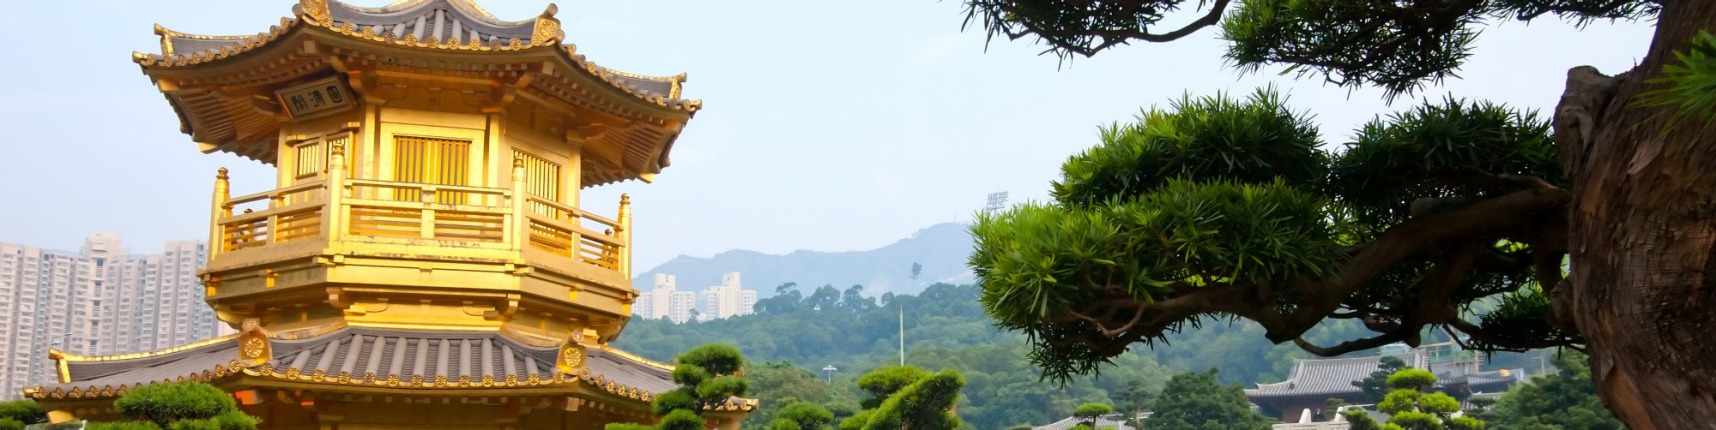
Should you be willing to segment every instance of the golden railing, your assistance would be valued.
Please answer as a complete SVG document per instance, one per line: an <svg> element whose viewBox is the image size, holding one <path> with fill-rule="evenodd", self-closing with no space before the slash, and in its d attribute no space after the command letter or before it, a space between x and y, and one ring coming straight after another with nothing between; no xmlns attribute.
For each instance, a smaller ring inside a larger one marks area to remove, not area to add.
<svg viewBox="0 0 1716 430"><path fill-rule="evenodd" d="M511 188L496 188L415 183L346 178L342 145L333 146L326 178L230 199L227 169L220 169L215 185L209 255L211 267L221 254L310 239L326 241L383 239L400 240L424 240L423 245L436 246L448 241L468 242L483 247L521 251L528 247L630 276L630 197L622 196L617 220L595 215L569 205L527 194L523 164L514 160Z"/></svg>

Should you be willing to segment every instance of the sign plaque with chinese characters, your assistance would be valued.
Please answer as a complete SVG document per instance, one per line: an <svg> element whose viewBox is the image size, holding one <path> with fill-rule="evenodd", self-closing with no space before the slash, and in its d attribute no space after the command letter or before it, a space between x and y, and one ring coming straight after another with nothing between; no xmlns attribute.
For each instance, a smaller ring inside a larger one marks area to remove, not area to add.
<svg viewBox="0 0 1716 430"><path fill-rule="evenodd" d="M276 91L275 95L290 117L296 119L339 111L354 105L352 94L338 77L328 78Z"/></svg>

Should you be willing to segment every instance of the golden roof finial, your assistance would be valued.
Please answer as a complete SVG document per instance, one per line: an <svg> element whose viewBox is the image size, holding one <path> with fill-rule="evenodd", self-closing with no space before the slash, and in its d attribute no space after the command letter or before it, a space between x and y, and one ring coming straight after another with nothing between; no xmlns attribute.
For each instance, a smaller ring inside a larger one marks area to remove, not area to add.
<svg viewBox="0 0 1716 430"><path fill-rule="evenodd" d="M222 167L217 170L217 179L222 180L229 180L228 172L228 168Z"/></svg>
<svg viewBox="0 0 1716 430"><path fill-rule="evenodd" d="M629 205L630 201L629 194L622 194L621 199L621 205Z"/></svg>
<svg viewBox="0 0 1716 430"><path fill-rule="evenodd" d="M304 19L311 24L326 25L331 23L331 14L327 0L299 0L299 4L294 7L294 14Z"/></svg>

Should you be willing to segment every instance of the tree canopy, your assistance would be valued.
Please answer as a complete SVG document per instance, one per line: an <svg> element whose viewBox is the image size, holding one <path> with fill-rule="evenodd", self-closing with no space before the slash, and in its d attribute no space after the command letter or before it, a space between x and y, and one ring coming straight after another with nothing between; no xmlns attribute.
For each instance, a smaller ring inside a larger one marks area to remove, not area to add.
<svg viewBox="0 0 1716 430"><path fill-rule="evenodd" d="M90 423L86 428L92 430L144 430L148 429L191 430L255 430L260 420L242 412L232 396L219 388L200 382L177 382L144 385L132 388L114 402L114 409L129 421L106 423Z"/></svg>
<svg viewBox="0 0 1716 430"><path fill-rule="evenodd" d="M1558 370L1555 374L1533 377L1530 383L1516 386L1505 393L1483 416L1486 421L1501 429L1538 430L1618 430L1626 428L1604 407L1597 394L1585 356L1575 351L1563 351L1554 357L1554 364Z"/></svg>
<svg viewBox="0 0 1716 430"><path fill-rule="evenodd" d="M877 369L859 379L860 386L872 396L863 402L865 409L840 422L840 430L891 430L895 429L950 430L959 428L963 422L952 411L966 382L957 371L947 369L934 373L912 366L897 366Z"/></svg>
<svg viewBox="0 0 1716 430"><path fill-rule="evenodd" d="M1213 369L1203 372L1188 372L1175 375L1166 385L1153 408L1155 414L1145 421L1145 428L1167 430L1221 429L1226 430L1257 430L1270 428L1271 420L1252 411L1241 387L1237 385L1222 385L1216 376L1219 370Z"/></svg>
<svg viewBox="0 0 1716 430"><path fill-rule="evenodd" d="M1355 408L1349 409L1342 414L1351 424L1352 430L1483 430L1486 423L1472 417L1460 415L1462 403L1447 394L1428 391L1438 382L1436 376L1427 370L1410 368L1396 371L1386 379L1391 390L1382 401L1376 404L1376 409L1390 415L1387 423L1379 425L1365 411Z"/></svg>
<svg viewBox="0 0 1716 430"><path fill-rule="evenodd" d="M651 404L651 410L659 419L655 426L627 423L615 423L604 426L608 430L703 430L706 426L701 416L704 410L724 403L735 397L745 396L751 384L740 374L746 363L745 357L733 346L722 344L706 344L687 351L679 356L672 374L673 381L681 386L673 390L657 394Z"/></svg>
<svg viewBox="0 0 1716 430"><path fill-rule="evenodd" d="M1292 341L1316 355L1338 355L1398 342L1417 343L1428 326L1446 326L1462 330L1479 349L1515 350L1577 344L1579 336L1547 322L1548 299L1532 283L1558 283L1564 254L1566 194L1556 185L1560 180L1547 123L1533 113L1486 102L1451 99L1426 104L1365 124L1341 153L1327 152L1308 114L1294 110L1271 88L1241 98L1226 94L1183 98L1163 108L1145 110L1134 122L1104 127L1094 148L1068 159L1053 187L1054 202L1021 205L1004 212L980 215L972 231L978 242L970 262L984 290L981 302L1000 327L1026 333L1035 346L1032 357L1052 378L1094 371L1098 364L1139 342L1151 343L1213 319L1245 318L1261 325L1272 342ZM1323 347L1305 340L1305 333L1330 317L1360 321L1379 335ZM1503 299L1502 309L1475 321L1465 319L1474 303L1495 297Z"/></svg>
<svg viewBox="0 0 1716 430"><path fill-rule="evenodd" d="M1253 70L1268 64L1290 64L1300 75L1313 75L1344 87L1377 86L1393 94L1406 93L1453 76L1471 53L1484 20L1512 18L1528 22L1547 15L1585 23L1598 20L1650 18L1661 10L1660 3L1652 0L1441 0L1406 2L1385 2L1338 0L1142 0L1120 1L1022 0L967 0L966 25L980 25L992 39L999 36L1011 40L1032 37L1048 46L1046 52L1068 57L1076 55L1088 56L1135 41L1165 42L1183 38L1207 27L1215 27L1229 46L1224 56L1240 69ZM1190 22L1176 25L1173 12L1192 8L1197 14Z"/></svg>
<svg viewBox="0 0 1716 430"><path fill-rule="evenodd" d="M1432 103L1366 126L1330 167L1322 185L1300 183L1306 165L1243 146L1234 142L1292 142L1294 120L1191 133L1176 128L1197 118L1186 105L1139 120L1173 154L1217 153L1226 171L1200 171L1193 162L1159 180L1131 181L1161 172L1160 163L1091 163L1112 169L1069 168L1066 173L1098 171L1099 193L1076 200L1057 192L1057 201L997 215L975 230L985 243L972 259L989 291L1018 302L990 309L1005 327L1032 333L1039 345L1034 356L1053 377L1093 369L1090 363L1211 317L1253 319L1267 328L1269 339L1327 355L1397 341L1416 344L1416 334L1430 328L1459 331L1481 350L1557 347L1588 348L1602 396L1623 420L1640 427L1677 428L1716 421L1716 408L1701 399L1716 388L1716 370L1702 363L1716 348L1695 341L1716 319L1716 286L1701 263L1716 258L1709 246L1685 246L1688 237L1703 237L1716 213L1716 177L1699 173L1715 162L1716 90L1716 4L1707 0L1093 0L966 0L966 26L978 26L992 38L1035 39L1061 57L1086 56L1135 41L1167 43L1212 27L1226 43L1225 60L1244 72L1270 67L1350 88L1379 87L1390 101L1456 75L1475 47L1482 26L1498 21L1555 18L1583 25L1602 20L1649 20L1656 28L1651 44L1632 69L1607 75L1588 65L1569 68L1552 129L1528 113L1486 104ZM1380 335L1326 347L1299 338L1305 328L1329 317L1359 319ZM1506 303L1474 321L1465 315L1472 296L1499 296ZM1223 235L1267 226L1281 229L1268 240ZM1262 168L1281 170L1273 182L1247 177ZM1073 159L1127 159L1117 149ZM1068 174L1063 184L1079 185L1081 177ZM1105 230L1122 239L1099 240ZM1034 311L1041 324L1023 322ZM1487 152L1497 159L1466 158ZM1135 144L1131 154L1154 148ZM1273 134L1250 134L1261 126Z"/></svg>

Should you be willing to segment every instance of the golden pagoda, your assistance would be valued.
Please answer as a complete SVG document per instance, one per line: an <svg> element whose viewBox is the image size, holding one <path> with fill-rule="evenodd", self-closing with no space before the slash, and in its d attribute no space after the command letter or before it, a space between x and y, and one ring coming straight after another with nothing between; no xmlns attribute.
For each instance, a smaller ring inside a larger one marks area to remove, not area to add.
<svg viewBox="0 0 1716 430"><path fill-rule="evenodd" d="M582 209L580 189L634 179L648 181L667 165L671 145L702 103L680 98L684 76L647 77L599 67L566 43L553 5L529 21L501 21L468 0L403 0L381 7L359 7L328 0L301 0L278 25L252 36L212 36L181 33L156 26L162 52L132 56L180 117L181 129L205 152L230 152L277 167L277 188L232 198L225 168L215 177L207 265L201 273L207 301L238 334L162 351L99 358L53 352L60 383L25 390L50 410L53 421L115 418L112 401L133 386L170 381L204 381L233 393L245 411L275 429L599 429L608 422L654 422L648 406L655 394L674 389L670 367L609 347L625 325L637 293L631 286L631 216L624 195L611 219ZM757 401L737 398L704 411L710 428L735 429Z"/></svg>

